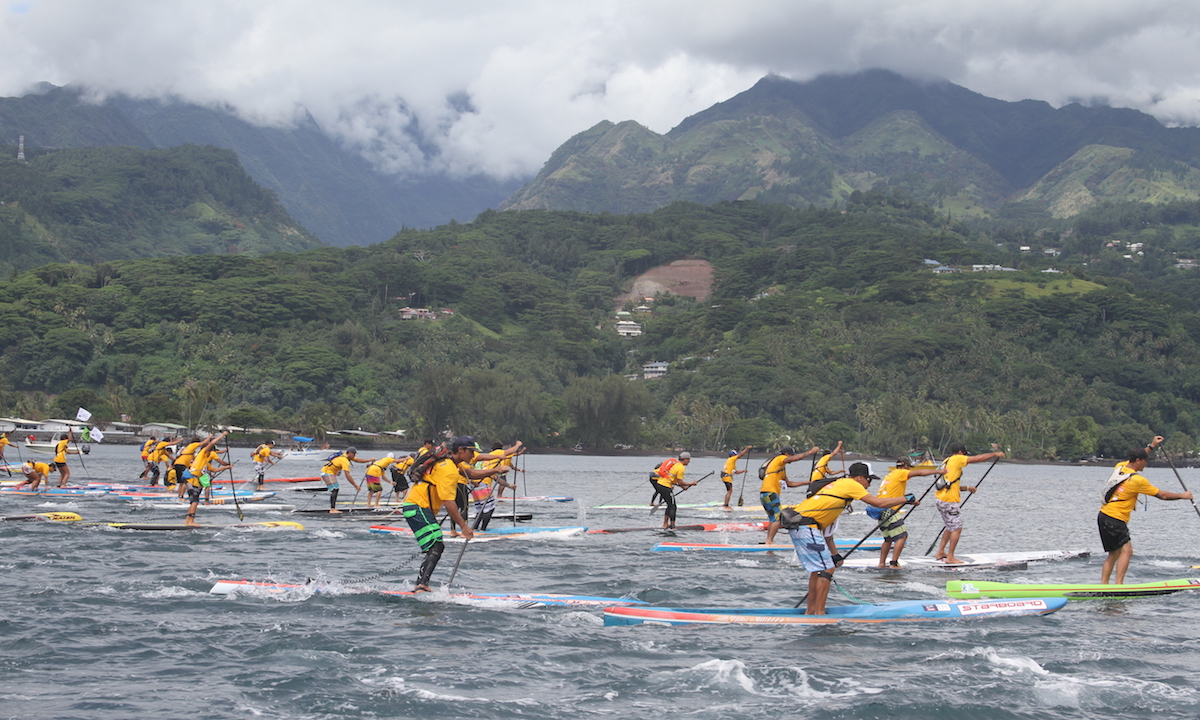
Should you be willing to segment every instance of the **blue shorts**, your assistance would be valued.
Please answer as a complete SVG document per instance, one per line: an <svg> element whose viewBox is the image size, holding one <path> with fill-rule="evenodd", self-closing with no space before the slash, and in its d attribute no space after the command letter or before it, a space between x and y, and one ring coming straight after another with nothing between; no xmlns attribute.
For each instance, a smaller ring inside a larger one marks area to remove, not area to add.
<svg viewBox="0 0 1200 720"><path fill-rule="evenodd" d="M779 494L771 492L760 492L760 501L768 517L768 522L779 522L781 509Z"/></svg>
<svg viewBox="0 0 1200 720"><path fill-rule="evenodd" d="M799 528L788 531L794 545L798 559L808 573L831 570L835 567L823 531L815 526L803 526Z"/></svg>

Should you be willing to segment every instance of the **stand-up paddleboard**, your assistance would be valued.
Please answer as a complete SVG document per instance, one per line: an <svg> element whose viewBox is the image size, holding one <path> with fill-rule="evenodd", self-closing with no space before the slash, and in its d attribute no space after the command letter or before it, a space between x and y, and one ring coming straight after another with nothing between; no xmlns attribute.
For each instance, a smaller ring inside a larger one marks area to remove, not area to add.
<svg viewBox="0 0 1200 720"><path fill-rule="evenodd" d="M948 564L931 556L902 556L900 560L900 569L934 568L945 569L1014 568L1033 562L1046 562L1088 557L1091 552L1084 550L1068 550L1064 551L1036 551L1022 552L961 554L956 556L964 562L957 564ZM856 557L847 558L842 567L858 569L878 569L878 557Z"/></svg>
<svg viewBox="0 0 1200 720"><path fill-rule="evenodd" d="M699 503L677 503L677 509L693 509L716 510L727 512L752 512L763 513L762 506L723 507L720 501L711 501ZM631 509L648 511L652 506L648 503L640 504L610 504L593 506L593 509ZM665 510L665 505L659 505L657 510Z"/></svg>
<svg viewBox="0 0 1200 720"><path fill-rule="evenodd" d="M825 615L808 616L802 608L763 609L678 609L655 607L611 607L604 610L605 626L645 624L684 625L692 624L743 625L822 625L842 622L857 623L889 623L1049 614L1062 608L1067 602L1065 598L1027 598L1012 600L982 601L946 600L935 599L827 607Z"/></svg>
<svg viewBox="0 0 1200 720"><path fill-rule="evenodd" d="M315 482L321 481L320 476L313 476L311 477L274 478L266 478L264 482L271 483L292 483ZM244 482L255 482L252 478L251 480L247 480Z"/></svg>
<svg viewBox="0 0 1200 720"><path fill-rule="evenodd" d="M576 536L586 532L586 527L563 527L561 528L541 528L531 529L521 528L501 529L485 531L475 531L471 543L511 539L546 538L560 538ZM376 534L385 534L412 535L411 529L407 527L376 525L369 528L369 532ZM444 534L443 541L449 543L464 542L463 537L451 537Z"/></svg>
<svg viewBox="0 0 1200 720"><path fill-rule="evenodd" d="M42 490L21 490L9 488L0 488L0 494L6 495L39 497L44 496L54 497L59 496L77 497L96 496L102 496L107 494L107 491L103 490L74 487L59 488L55 487Z"/></svg>
<svg viewBox="0 0 1200 720"><path fill-rule="evenodd" d="M237 493L236 497L227 490L221 491L214 489L212 493L212 504L227 504L260 502L269 498L274 497L276 493L272 492ZM112 496L127 500L150 500L177 497L175 491L162 493L116 492L108 493Z"/></svg>
<svg viewBox="0 0 1200 720"><path fill-rule="evenodd" d="M745 531L764 531L767 527L767 522L721 522L719 523L706 523L682 525L677 525L673 530L678 531L736 532ZM648 527L613 528L603 529L588 529L589 534L610 534L630 532L658 531L662 530L661 526Z"/></svg>
<svg viewBox="0 0 1200 720"><path fill-rule="evenodd" d="M573 502L575 498L568 496L520 496L515 499L519 502ZM498 497L496 501L501 502L506 501L510 503L514 500L510 497Z"/></svg>
<svg viewBox="0 0 1200 720"><path fill-rule="evenodd" d="M692 543L667 541L659 543L652 548L655 551L722 551L745 552L766 552L771 551L796 552L792 543L767 545L763 543L753 544ZM866 541L857 548L861 550L879 550L882 546L882 538L873 538ZM855 539L840 538L835 540L836 547L840 550L847 550L854 547L859 541Z"/></svg>
<svg viewBox="0 0 1200 720"><path fill-rule="evenodd" d="M1144 597L1163 595L1189 590L1200 590L1200 578L1185 578L1146 583L1123 585L1091 584L1026 584L973 581L947 581L947 594L956 598L1014 598L1039 597L1060 597L1073 600Z"/></svg>
<svg viewBox="0 0 1200 720"><path fill-rule="evenodd" d="M555 594L505 593L471 593L415 592L364 587L347 587L313 583L307 584L270 583L245 580L222 580L214 584L209 593L221 595L261 592L271 594L306 592L329 594L375 594L387 596L419 598L437 601L447 601L464 604L486 604L498 602L512 603L519 607L570 606L601 606L605 607L644 604L644 602L634 599Z"/></svg>
<svg viewBox="0 0 1200 720"><path fill-rule="evenodd" d="M290 504L280 504L254 503L241 506L241 512L293 512L297 506ZM190 505L185 501L178 502L156 503L137 503L134 507L160 510L184 510ZM196 507L202 510L216 510L234 512L238 511L238 506L232 502L218 504L206 505L202 503Z"/></svg>
<svg viewBox="0 0 1200 720"><path fill-rule="evenodd" d="M295 514L312 515L343 515L374 516L401 515L398 507L393 508L339 507L339 513L331 513L329 508L302 509L293 511Z"/></svg>
<svg viewBox="0 0 1200 720"><path fill-rule="evenodd" d="M103 523L109 527L128 530L157 531L174 531L261 527L277 529L292 529L301 530L305 527L298 523L287 521L270 521L264 522L229 524L201 524L194 526L183 524L151 523Z"/></svg>
<svg viewBox="0 0 1200 720"><path fill-rule="evenodd" d="M73 512L55 511L51 512L22 515L0 516L0 521L14 522L15 521L45 521L74 522L82 520L81 516Z"/></svg>

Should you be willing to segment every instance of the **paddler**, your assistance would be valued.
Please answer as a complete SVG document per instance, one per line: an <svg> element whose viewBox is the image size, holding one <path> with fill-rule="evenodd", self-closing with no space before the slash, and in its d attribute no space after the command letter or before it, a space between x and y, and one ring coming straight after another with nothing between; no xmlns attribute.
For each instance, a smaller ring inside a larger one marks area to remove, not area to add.
<svg viewBox="0 0 1200 720"><path fill-rule="evenodd" d="M408 470L414 463L417 454L413 453L397 461L389 470L393 486L393 497L391 502L395 502L401 494L407 491L409 484L407 477Z"/></svg>
<svg viewBox="0 0 1200 720"><path fill-rule="evenodd" d="M965 467L969 464L1004 458L1005 454L998 450L998 444L992 443L993 452L967 456L964 443L955 443L950 447L951 454L943 463L945 469L944 476L937 484L935 493L937 500L936 505L944 525L945 531L941 537L935 558L949 564L959 564L963 563L954 555L963 527L961 515L961 499L960 488L973 494L976 490L976 486L961 486L960 481Z"/></svg>
<svg viewBox="0 0 1200 720"><path fill-rule="evenodd" d="M791 481L787 476L786 465L811 456L821 451L816 445L803 453L796 453L793 447L785 446L760 469L762 484L760 488L760 501L768 517L766 544L773 544L779 525L781 507L780 496L784 484L791 488L805 486L809 481Z"/></svg>
<svg viewBox="0 0 1200 720"><path fill-rule="evenodd" d="M203 439L194 435L174 459L165 477L165 484L168 488L177 486L178 496L182 501L186 488L183 476L195 459L195 454L203 443Z"/></svg>
<svg viewBox="0 0 1200 720"><path fill-rule="evenodd" d="M1156 436L1145 449L1130 451L1127 461L1117 465L1105 488L1102 505L1097 518L1099 532L1104 550L1108 553L1102 567L1101 584L1109 584L1114 566L1116 570L1115 584L1122 585L1133 553L1132 545L1127 523L1136 507L1138 495L1148 495L1163 500L1193 500L1191 491L1179 493L1160 490L1149 483L1140 473L1146 466L1149 454L1164 440L1163 436Z"/></svg>
<svg viewBox="0 0 1200 720"><path fill-rule="evenodd" d="M382 478L384 470L398 462L394 453L388 453L385 457L369 463L365 473L364 481L367 486L366 507L378 507L382 494Z"/></svg>
<svg viewBox="0 0 1200 720"><path fill-rule="evenodd" d="M880 522L880 528L883 538L878 567L882 568L888 566L887 557L889 550L893 552L890 566L899 568L899 558L903 551L908 534L904 519L897 507L883 509L873 508L867 509L867 514ZM940 475L944 472L941 468L912 468L909 456L896 457L895 467L884 478L880 490L879 497L884 499L907 496L907 481L914 477Z"/></svg>
<svg viewBox="0 0 1200 720"><path fill-rule="evenodd" d="M740 451L731 450L721 472L721 480L725 484L726 490L722 508L729 509L730 507L729 503L732 495L734 476L738 474L745 474L747 470L737 470L736 465L739 460L747 455L752 446L747 446Z"/></svg>
<svg viewBox="0 0 1200 720"><path fill-rule="evenodd" d="M839 440L834 449L823 452L810 474L809 484L805 494L810 497L826 485L843 475L845 471L834 471L829 468L829 464L834 457L843 451L843 441Z"/></svg>
<svg viewBox="0 0 1200 720"><path fill-rule="evenodd" d="M157 486L160 476L160 472L159 463L165 463L169 469L173 462L172 448L176 446L180 441L178 439L173 442L168 442L165 437L160 441L158 441L150 451L148 458L148 465L150 469L151 478L150 485Z"/></svg>
<svg viewBox="0 0 1200 720"><path fill-rule="evenodd" d="M188 469L184 471L182 478L185 482L189 500L188 512L185 518L185 524L189 526L199 526L195 519L202 492L211 486L212 476L233 466L229 464L220 464L219 459L220 453L215 448L216 444L228 434L227 430L219 435L215 435L202 442L196 451L194 459Z"/></svg>
<svg viewBox="0 0 1200 720"><path fill-rule="evenodd" d="M141 458L145 467L137 479L145 479L151 470L151 466L149 460L150 452L157 442L157 437L151 436L141 445Z"/></svg>
<svg viewBox="0 0 1200 720"><path fill-rule="evenodd" d="M685 451L678 454L678 458L669 458L658 465L650 476L651 485L655 492L652 503L657 504L660 498L665 507L662 529L667 530L673 530L676 524L677 506L674 495L674 486L685 488L691 487L697 484L684 481L687 466L691 460L691 454Z"/></svg>
<svg viewBox="0 0 1200 720"><path fill-rule="evenodd" d="M351 485L355 488L356 492L360 490L361 486L353 480L350 470L351 462L371 462L375 460L362 460L357 458L357 451L355 447L351 446L344 451L329 459L321 469L321 478L329 491L330 505L329 514L339 514L343 512L335 508L339 489L338 473L342 473Z"/></svg>
<svg viewBox="0 0 1200 720"><path fill-rule="evenodd" d="M485 454L481 453L478 444L474 447L475 452L468 464L474 466L481 462L507 458L520 452L523 446L522 441L518 440L507 449L502 448ZM470 479L463 474L459 480L459 485L456 491L455 503L464 519L468 518L468 506L470 499ZM457 532L451 527L450 537L458 537Z"/></svg>
<svg viewBox="0 0 1200 720"><path fill-rule="evenodd" d="M282 457L282 453L274 449L275 444L275 440L269 440L256 447L252 454L252 458L257 486L257 490L265 490L265 474L266 468L273 464L275 460Z"/></svg>
<svg viewBox="0 0 1200 720"><path fill-rule="evenodd" d="M473 532L459 512L455 500L460 477L479 479L500 473L500 469L482 470L471 467L470 462L475 454L475 438L461 435L452 441L448 456L431 461L423 470L422 477L408 492L401 506L402 513L413 532L420 549L426 556L419 571L414 592L426 592L430 590L428 583L444 551L443 535L436 516L438 511L444 509L452 521L461 531L466 540L473 538Z"/></svg>
<svg viewBox="0 0 1200 720"><path fill-rule="evenodd" d="M500 468L502 472L494 476L484 478L474 483L471 491L477 519L475 527L481 530L487 530L491 518L497 505L498 495L493 492L493 483L499 484L499 494L505 489L513 489L515 495L516 485L506 482L507 472L512 469L512 459L515 455L503 454L506 449L502 443L495 442L489 454L491 458L477 462L474 467L486 470Z"/></svg>
<svg viewBox="0 0 1200 720"><path fill-rule="evenodd" d="M878 479L864 462L856 462L851 465L845 478L835 480L799 504L788 508L796 513L797 527L787 529L800 561L809 574L806 615L823 615L833 572L842 563L843 557L838 553L831 528L845 508L854 500L861 500L867 505L878 508L895 508L910 502L917 504L912 495L884 499L870 494L868 488L871 480Z"/></svg>
<svg viewBox="0 0 1200 720"><path fill-rule="evenodd" d="M27 461L22 464L21 470L26 479L13 488L19 490L28 485L31 491L36 491L41 483L45 482L48 488L49 484L48 476L51 470L50 464L33 461Z"/></svg>
<svg viewBox="0 0 1200 720"><path fill-rule="evenodd" d="M9 431L0 433L0 464L5 464L4 456L6 447L14 445L9 438Z"/></svg>
<svg viewBox="0 0 1200 720"><path fill-rule="evenodd" d="M69 426L66 435L55 444L55 454L53 462L59 474L58 487L66 487L70 476L70 471L66 461L67 454L79 454L78 449L70 449L69 445L74 436L72 430Z"/></svg>

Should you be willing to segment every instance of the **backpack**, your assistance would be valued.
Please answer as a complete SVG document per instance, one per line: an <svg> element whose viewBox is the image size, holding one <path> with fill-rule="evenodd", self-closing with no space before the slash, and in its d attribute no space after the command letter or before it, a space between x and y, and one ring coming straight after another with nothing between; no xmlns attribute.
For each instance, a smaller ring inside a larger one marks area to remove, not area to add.
<svg viewBox="0 0 1200 720"><path fill-rule="evenodd" d="M830 478L826 477L816 481L810 482L807 487L806 498L810 498L817 494L822 489L836 480L838 478Z"/></svg>
<svg viewBox="0 0 1200 720"><path fill-rule="evenodd" d="M340 450L330 455L325 459L324 464L328 465L334 460L344 454Z"/></svg>
<svg viewBox="0 0 1200 720"><path fill-rule="evenodd" d="M423 452L418 454L415 460L408 470L408 478L414 484L422 482L426 473L432 468L434 464L449 457L453 452L445 447L439 447L430 452Z"/></svg>
<svg viewBox="0 0 1200 720"><path fill-rule="evenodd" d="M669 458L658 465L655 469L655 474L661 478L668 478L671 468L679 462L676 458Z"/></svg>
<svg viewBox="0 0 1200 720"><path fill-rule="evenodd" d="M767 469L772 461L781 456L778 453L777 455L771 456L765 459L758 469L758 476L760 480L765 480L767 475Z"/></svg>

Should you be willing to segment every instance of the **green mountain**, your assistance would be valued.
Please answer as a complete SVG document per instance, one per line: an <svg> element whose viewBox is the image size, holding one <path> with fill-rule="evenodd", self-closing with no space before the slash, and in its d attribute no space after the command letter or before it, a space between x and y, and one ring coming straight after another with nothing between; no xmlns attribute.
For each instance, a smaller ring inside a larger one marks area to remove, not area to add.
<svg viewBox="0 0 1200 720"><path fill-rule="evenodd" d="M117 147L59 150L26 149L27 161L18 161L13 153L0 156L0 274L31 268L49 262L100 263L112 260L211 253L258 255L282 251L297 251L318 247L321 243L293 221L271 192L262 188L242 170L233 152L210 147L183 146L166 150L144 150L131 147Z"/></svg>
<svg viewBox="0 0 1200 720"><path fill-rule="evenodd" d="M507 197L520 185L518 181L500 182L483 177L460 178L432 177L405 181L378 172L367 161L337 144L310 118L294 127L263 127L250 124L224 108L116 96L99 105L87 101L79 89L44 85L39 91L17 98L0 98L0 142L15 146L23 133L27 148L70 148L119 145L146 148L168 148L186 144L209 145L234 150L246 171L261 185L273 191L291 215L325 243L340 246L381 242L403 227L431 227L453 219L468 220Z"/></svg>
<svg viewBox="0 0 1200 720"><path fill-rule="evenodd" d="M632 122L602 123L570 139L554 153L537 177L503 203L502 209L573 209L594 212L645 212L677 200L710 203L735 199L753 199L802 206L843 201L852 191L888 186L957 214L993 215L1003 211L1068 217L1102 201L1159 201L1200 198L1195 175L1200 164L1200 129L1164 127L1151 116L1132 110L1069 105L1058 109L1039 101L1004 102L946 83L920 83L883 70L847 76L823 76L805 84L771 76L735 97L688 118L663 136Z"/></svg>
<svg viewBox="0 0 1200 720"><path fill-rule="evenodd" d="M1103 205L1054 232L957 220L893 191L852 192L839 209L797 208L762 203L674 204L649 214L619 215L556 211L484 212L473 222L402 232L380 245L253 257L208 256L118 261L96 266L49 264L0 281L0 415L52 416L86 406L101 420L126 412L139 421L225 422L289 428L307 434L334 427L465 433L547 446L707 448L846 440L854 450L893 453L966 441L975 449L1000 441L1021 458L1123 453L1157 431L1178 451L1195 451L1200 427L1200 276L1172 261L1200 253L1200 203ZM682 258L708 261L714 268L713 294L702 301L660 294L639 318L645 333L635 338L617 336L613 303L634 276ZM957 265L1009 265L1015 272L931 274L926 258ZM670 364L665 378L626 380L653 360ZM438 320L403 320L399 310L406 306L431 307ZM1039 251L1049 242L1062 251L1056 258ZM1052 261L1070 272L1046 273Z"/></svg>

